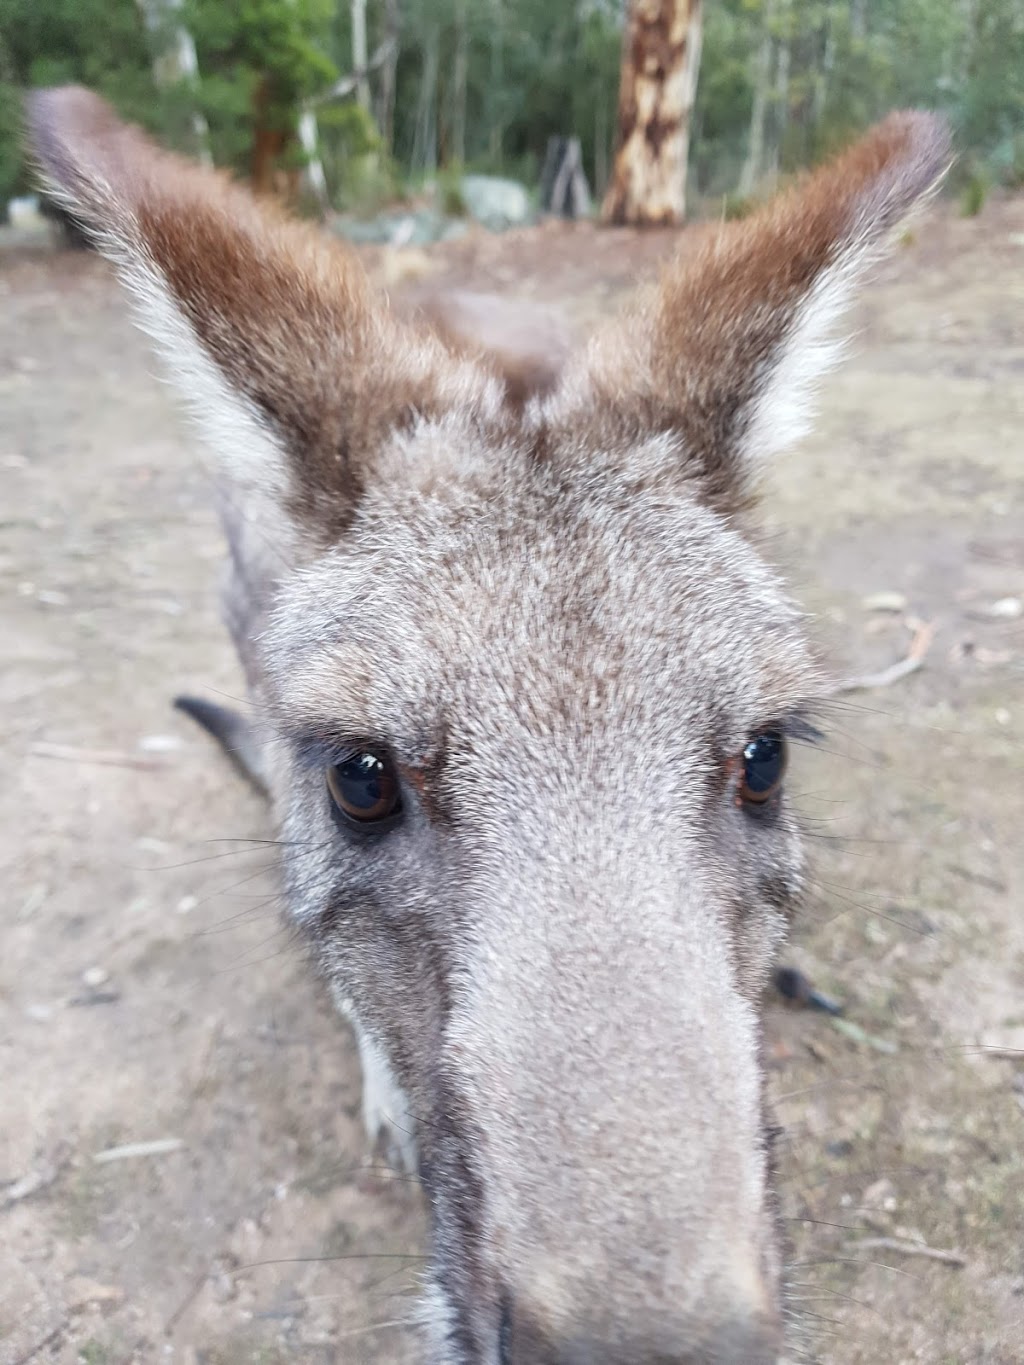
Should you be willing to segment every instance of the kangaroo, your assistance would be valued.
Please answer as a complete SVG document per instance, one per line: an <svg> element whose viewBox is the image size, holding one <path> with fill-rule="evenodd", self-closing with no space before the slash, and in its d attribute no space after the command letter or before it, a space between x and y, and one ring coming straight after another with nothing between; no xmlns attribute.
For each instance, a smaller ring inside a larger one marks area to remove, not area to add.
<svg viewBox="0 0 1024 1365"><path fill-rule="evenodd" d="M806 638L803 618L758 550L752 510L763 464L805 430L814 383L836 354L832 324L898 221L938 183L949 157L945 125L925 113L895 113L837 159L748 219L706 232L634 306L529 383L454 339L397 320L345 249L214 174L159 150L82 88L36 92L29 108L35 150L48 186L111 258L218 459L218 492L229 551L225 615L249 683L251 717L184 700L268 793L282 835L286 902L359 1040L367 1131L418 1171L430 1205L432 1254L422 1315L425 1359L433 1365L762 1365L782 1359L792 1327L772 1184L759 1003L802 887L801 837L784 789L788 746L831 687Z"/></svg>

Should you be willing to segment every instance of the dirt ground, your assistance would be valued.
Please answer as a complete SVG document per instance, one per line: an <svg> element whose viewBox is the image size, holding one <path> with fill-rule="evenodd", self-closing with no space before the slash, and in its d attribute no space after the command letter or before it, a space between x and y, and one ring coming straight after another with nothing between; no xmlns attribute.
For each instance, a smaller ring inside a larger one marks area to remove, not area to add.
<svg viewBox="0 0 1024 1365"><path fill-rule="evenodd" d="M354 1047L279 921L263 810L168 702L177 690L238 694L239 677L216 616L215 582L221 551L202 465L103 266L90 256L12 250L0 255L0 559L3 600L0 859L6 891L0 954L0 1363L217 1365L412 1361L412 1313L424 1220L415 1186L370 1169L360 1129ZM827 716L824 744L796 755L792 779L812 842L816 877L791 955L847 1007L845 1033L823 1016L769 1007L770 1082L783 1129L781 1190L792 1254L791 1280L814 1359L834 1365L1008 1365L1024 1361L1024 623L1024 592L1024 200L993 203L974 221L937 208L878 275L857 317L858 336L844 369L827 384L817 436L778 464L765 501L778 557L816 618L815 632L841 674L864 674L904 656L918 620L936 628L924 668L891 687L852 693ZM426 274L564 303L582 328L668 250L670 238L555 227L367 259L380 280L397 289ZM957 1264L904 1253L878 1238L957 1253ZM166 1148L136 1156L110 1149L157 1141Z"/></svg>

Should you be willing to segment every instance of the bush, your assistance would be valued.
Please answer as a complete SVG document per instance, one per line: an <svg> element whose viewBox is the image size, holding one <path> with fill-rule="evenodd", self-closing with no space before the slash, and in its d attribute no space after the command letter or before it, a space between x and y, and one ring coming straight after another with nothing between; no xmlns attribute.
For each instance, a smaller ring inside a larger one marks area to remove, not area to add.
<svg viewBox="0 0 1024 1365"><path fill-rule="evenodd" d="M741 220L751 215L759 206L759 200L754 195L743 195L736 191L722 195L721 201L721 215L724 220L729 221Z"/></svg>
<svg viewBox="0 0 1024 1365"><path fill-rule="evenodd" d="M969 174L961 192L960 201L960 207L961 215L965 217L975 217L982 211L989 193L989 184L988 177L982 169L978 168Z"/></svg>

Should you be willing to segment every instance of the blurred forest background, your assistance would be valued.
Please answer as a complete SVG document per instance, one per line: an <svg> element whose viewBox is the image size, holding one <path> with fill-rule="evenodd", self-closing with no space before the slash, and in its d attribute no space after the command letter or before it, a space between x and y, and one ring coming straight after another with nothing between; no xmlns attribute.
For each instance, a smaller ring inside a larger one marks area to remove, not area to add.
<svg viewBox="0 0 1024 1365"><path fill-rule="evenodd" d="M266 187L288 181L323 206L362 214L428 192L457 212L459 176L466 170L515 177L534 190L550 136L579 138L586 176L598 203L612 170L626 0L0 0L0 208L30 185L20 140L21 94L28 87L78 80L102 92L127 116L148 126L169 143L233 169ZM962 153L954 185L967 212L977 212L991 186L1024 184L1024 0L705 0L698 86L691 124L688 182L690 211L742 213L748 200L819 157L894 106L918 105L942 110L953 119Z"/></svg>

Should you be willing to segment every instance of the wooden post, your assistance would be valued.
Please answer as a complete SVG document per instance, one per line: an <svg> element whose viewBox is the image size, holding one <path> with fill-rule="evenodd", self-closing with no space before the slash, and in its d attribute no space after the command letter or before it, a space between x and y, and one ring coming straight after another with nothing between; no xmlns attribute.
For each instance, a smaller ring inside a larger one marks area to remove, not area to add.
<svg viewBox="0 0 1024 1365"><path fill-rule="evenodd" d="M590 194L583 166L580 139L553 136L549 139L541 176L540 197L542 210L565 218L574 219L589 217L591 212Z"/></svg>
<svg viewBox="0 0 1024 1365"><path fill-rule="evenodd" d="M668 225L681 223L685 215L685 189L690 123L700 59L702 0L632 0L624 42L619 96L617 152L602 209L602 221L611 224Z"/></svg>

